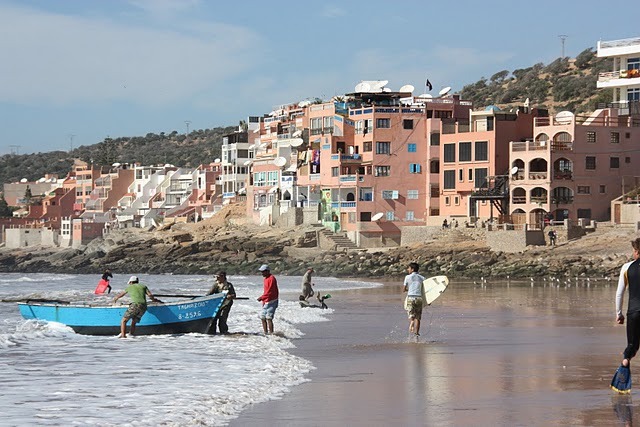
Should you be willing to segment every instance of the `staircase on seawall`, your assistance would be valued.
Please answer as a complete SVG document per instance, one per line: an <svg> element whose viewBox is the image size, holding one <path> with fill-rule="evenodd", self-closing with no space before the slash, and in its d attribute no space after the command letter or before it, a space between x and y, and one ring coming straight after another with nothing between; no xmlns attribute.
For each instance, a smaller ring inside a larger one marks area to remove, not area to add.
<svg viewBox="0 0 640 427"><path fill-rule="evenodd" d="M335 233L330 230L326 228L321 228L320 233L325 237L334 244L334 249L337 251L346 251L350 250L359 249L357 245L347 237L345 233Z"/></svg>

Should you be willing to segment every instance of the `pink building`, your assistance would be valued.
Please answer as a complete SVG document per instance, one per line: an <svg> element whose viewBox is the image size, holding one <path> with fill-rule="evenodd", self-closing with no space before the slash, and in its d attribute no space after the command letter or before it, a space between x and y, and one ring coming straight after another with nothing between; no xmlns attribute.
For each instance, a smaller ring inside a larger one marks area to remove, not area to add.
<svg viewBox="0 0 640 427"><path fill-rule="evenodd" d="M525 142L515 141L511 143L510 159L514 172L511 184L511 215L514 223L543 224L545 217L559 221L567 218L575 220L580 218L607 221L611 219L610 201L638 185L635 165L640 164L640 154L637 150L637 144L640 139L640 123L629 116L620 116L617 108L598 110L589 116L576 116L566 111L550 117L538 117L534 119L533 139Z"/></svg>

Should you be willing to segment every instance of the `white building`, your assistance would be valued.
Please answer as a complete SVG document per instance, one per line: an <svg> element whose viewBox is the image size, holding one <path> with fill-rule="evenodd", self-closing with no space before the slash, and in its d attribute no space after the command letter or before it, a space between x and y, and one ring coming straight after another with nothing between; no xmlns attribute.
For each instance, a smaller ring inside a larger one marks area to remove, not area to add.
<svg viewBox="0 0 640 427"><path fill-rule="evenodd" d="M610 41L599 41L597 45L597 57L610 57L613 61L613 68L611 72L604 72L599 74L597 85L598 88L611 88L614 92L613 101L620 110L619 115L629 115L640 114L640 37Z"/></svg>

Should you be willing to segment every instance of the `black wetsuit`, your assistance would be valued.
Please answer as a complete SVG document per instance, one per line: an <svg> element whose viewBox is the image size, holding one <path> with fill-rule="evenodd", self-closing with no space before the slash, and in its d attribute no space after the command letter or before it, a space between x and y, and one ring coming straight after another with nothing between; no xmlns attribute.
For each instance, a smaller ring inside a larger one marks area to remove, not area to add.
<svg viewBox="0 0 640 427"><path fill-rule="evenodd" d="M640 346L640 258L631 263L625 273L627 286L629 291L629 297L627 313L627 338L628 344L624 351L624 358L629 360L635 356Z"/></svg>

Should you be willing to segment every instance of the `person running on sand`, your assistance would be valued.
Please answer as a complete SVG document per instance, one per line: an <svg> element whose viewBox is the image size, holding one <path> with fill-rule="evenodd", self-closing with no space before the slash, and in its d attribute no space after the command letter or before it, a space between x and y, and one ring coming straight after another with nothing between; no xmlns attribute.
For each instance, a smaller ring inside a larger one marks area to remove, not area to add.
<svg viewBox="0 0 640 427"><path fill-rule="evenodd" d="M263 295L257 298L258 301L262 302L263 306L260 317L262 322L263 330L265 334L273 334L274 329L273 320L278 304L279 292L276 278L270 272L270 268L267 264L263 264L258 270L262 273L263 279Z"/></svg>
<svg viewBox="0 0 640 427"><path fill-rule="evenodd" d="M161 302L160 300L156 299L146 285L140 284L137 276L131 276L126 289L114 298L114 304L122 297L127 294L131 297L131 302L121 321L121 332L119 336L121 338L126 338L126 324L130 318L131 320L130 334L135 336L135 327L147 310L147 302L146 297L149 296L153 302Z"/></svg>
<svg viewBox="0 0 640 427"><path fill-rule="evenodd" d="M622 313L625 289L628 288L629 292L629 298L627 310L627 324L626 328L627 336L627 346L623 352L623 358L622 365L626 367L630 365L630 360L635 356L640 346L640 238L637 238L631 242L633 250L633 260L624 264L621 269L618 282L618 286L616 294L616 322L624 325L625 317Z"/></svg>
<svg viewBox="0 0 640 427"><path fill-rule="evenodd" d="M419 269L419 265L413 262L408 265L407 270L409 274L404 278L404 292L408 292L407 299L407 309L409 321L409 332L419 336L422 311L423 307L422 288L425 278L418 273Z"/></svg>

